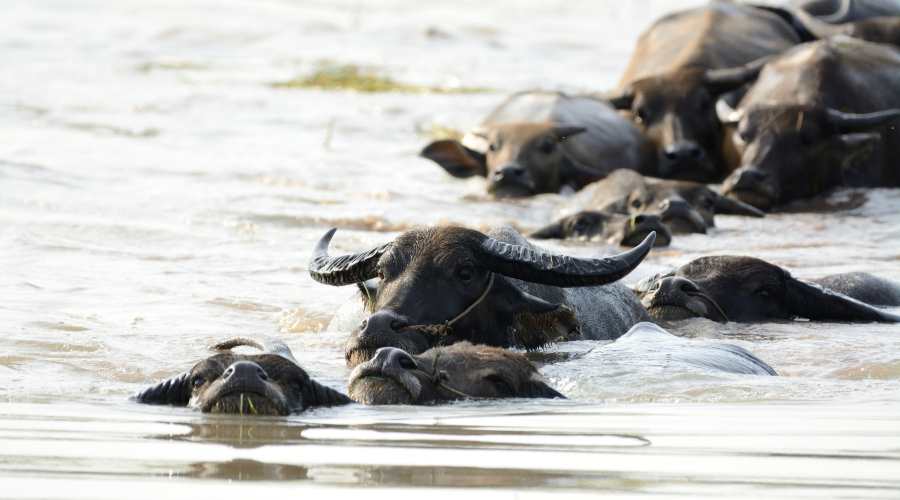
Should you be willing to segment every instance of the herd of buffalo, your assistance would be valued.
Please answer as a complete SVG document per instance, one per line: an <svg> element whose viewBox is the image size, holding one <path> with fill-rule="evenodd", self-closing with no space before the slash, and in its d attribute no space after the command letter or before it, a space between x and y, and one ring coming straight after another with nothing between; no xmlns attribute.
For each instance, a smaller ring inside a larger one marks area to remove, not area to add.
<svg viewBox="0 0 900 500"><path fill-rule="evenodd" d="M324 285L358 287L366 317L346 341L345 358L351 370L347 396L312 380L282 341L235 338L213 347L215 353L185 372L138 393L138 402L186 406L206 412L285 415L312 407L346 404L422 404L469 398L564 397L544 381L524 352L569 339L614 340L595 349L592 356L626 359L649 341L666 352L666 361L707 370L755 375L776 375L775 370L746 350L731 344L701 344L670 334L655 324L697 317L719 322L747 322L804 318L811 321L900 322L900 317L880 307L900 305L900 286L866 273L845 273L807 282L793 277L787 270L754 257L705 256L629 287L618 282L638 266L654 246L668 245L676 233L705 233L718 213L762 218L769 210L797 209L839 187L900 187L900 2L891 0L801 0L778 7L714 0L704 6L666 15L643 32L617 89L611 92L577 95L539 91L514 93L460 140L437 140L421 152L455 177L485 177L488 194L500 198L578 191L566 200L566 216L527 236L505 226L484 233L452 225L409 230L387 243L356 254L333 256L328 250L336 229L329 230L315 247L308 269L313 280ZM604 258L581 258L549 252L531 243L530 238L592 238L632 248ZM232 350L242 345L262 352L246 355Z"/></svg>

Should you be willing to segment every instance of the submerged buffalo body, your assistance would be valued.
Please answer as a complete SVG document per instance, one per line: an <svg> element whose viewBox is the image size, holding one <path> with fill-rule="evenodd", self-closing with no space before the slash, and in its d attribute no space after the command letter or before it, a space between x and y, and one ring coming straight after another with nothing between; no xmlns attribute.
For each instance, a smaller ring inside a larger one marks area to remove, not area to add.
<svg viewBox="0 0 900 500"><path fill-rule="evenodd" d="M412 355L400 349L389 347L380 348L371 359L357 366L350 375L349 394L356 401L367 404L429 404L461 399L502 398L524 397L533 398L563 398L564 396L548 385L542 378L534 365L522 354L500 348L461 342L451 346L437 347L420 354Z"/></svg>
<svg viewBox="0 0 900 500"><path fill-rule="evenodd" d="M715 341L679 337L652 323L644 322L637 324L624 335L613 342L595 348L582 357L572 361L552 365L544 369L547 375L558 374L563 377L568 377L573 364L586 365L579 368L578 373L594 371L604 375L609 372L618 378L627 373L648 374L653 371L655 376L673 377L684 373L701 373L706 375L727 374L770 376L777 375L776 371L765 362L747 350L737 345Z"/></svg>
<svg viewBox="0 0 900 500"><path fill-rule="evenodd" d="M269 340L262 342L239 338L221 343L213 347L217 353L196 364L188 371L140 392L135 398L140 403L185 406L207 413L222 413L254 415L286 415L314 407L343 405L352 402L346 396L311 379L297 363L288 347L282 342ZM261 354L234 354L231 349L239 346L251 346L263 350Z"/></svg>
<svg viewBox="0 0 900 500"><path fill-rule="evenodd" d="M631 217L643 217L642 221L646 224L655 219L663 223L670 233L705 233L709 227L714 227L714 214L727 214L760 217L764 214L755 208L736 200L724 197L702 184L688 181L667 180L645 177L633 171L619 170L604 179L591 184L581 191L570 203L570 210L578 210L575 214L566 217L536 232L533 236L557 238L606 236L611 226L598 224L594 219L598 218L595 214L625 214Z"/></svg>
<svg viewBox="0 0 900 500"><path fill-rule="evenodd" d="M436 162L453 176L461 178L479 176L487 178L487 191L498 197L525 196L541 193L555 193L568 186L575 189L603 177L616 168L642 169L647 162L650 149L640 132L627 120L618 115L606 102L589 97L565 95L561 93L532 91L515 94L493 111L478 128L466 134L462 141L442 140L431 143L422 152L422 156Z"/></svg>
<svg viewBox="0 0 900 500"><path fill-rule="evenodd" d="M757 258L734 256L713 256L696 259L668 274L655 276L641 282L636 290L652 317L662 320L676 320L694 317L703 317L721 322L730 321L746 322L801 318L819 321L876 322L900 322L900 317L872 306L877 305L900 305L900 289L894 284L864 273L840 274L809 282L796 279L786 270Z"/></svg>
<svg viewBox="0 0 900 500"><path fill-rule="evenodd" d="M742 166L723 183L723 193L763 209L814 196L838 186L900 186L900 169L896 163L900 153L900 91L900 50L890 46L871 43L847 37L836 37L801 45L770 61L734 110L720 105L723 120L736 126L735 141L741 151Z"/></svg>
<svg viewBox="0 0 900 500"><path fill-rule="evenodd" d="M432 347L463 341L504 347L513 346L535 348L557 340L580 338L616 338L647 315L631 290L615 282L631 272L649 252L655 235L626 253L602 259L583 259L547 253L529 244L521 235L510 229L499 229L490 236L461 227L437 227L405 232L389 243L358 254L333 257L326 252L335 230L328 232L318 244L310 264L310 274L316 281L335 286L356 285L360 287L369 316L352 334L345 352L348 364L355 365L370 358L380 347L398 347L411 354L418 354Z"/></svg>
<svg viewBox="0 0 900 500"><path fill-rule="evenodd" d="M717 97L738 88L746 82L748 75L755 75L761 64L759 59L779 53L803 41L790 24L780 16L767 10L725 1L713 1L709 5L668 15L659 20L642 34L612 102L618 109L629 110L635 122L652 142L657 152L657 166L648 174L660 177L709 182L721 181L731 170L722 151L722 131L713 106Z"/></svg>

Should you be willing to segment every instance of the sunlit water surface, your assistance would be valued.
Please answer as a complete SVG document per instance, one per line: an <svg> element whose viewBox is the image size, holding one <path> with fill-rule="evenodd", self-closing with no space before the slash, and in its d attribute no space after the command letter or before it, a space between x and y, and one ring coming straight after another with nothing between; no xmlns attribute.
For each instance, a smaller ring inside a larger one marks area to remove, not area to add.
<svg viewBox="0 0 900 500"><path fill-rule="evenodd" d="M416 154L436 126L463 129L476 123L505 93L530 87L589 92L613 87L639 31L662 12L698 2L420 2L160 1L72 2L47 0L6 4L0 42L5 64L0 86L0 317L5 333L0 365L0 498L195 498L287 494L367 485L366 496L459 498L453 488L475 488L498 497L607 493L670 496L897 497L900 493L900 330L897 326L788 323L724 326L701 320L679 323L673 330L704 342L724 338L752 350L783 375L777 378L617 369L580 360L544 366L544 374L571 400L466 402L430 408L349 406L278 419L205 417L183 409L138 406L127 399L134 391L193 365L211 343L233 334L280 335L315 378L343 390L347 373L340 355L347 323L331 319L358 299L354 290L316 285L305 272L312 245L328 227L339 226L335 251L359 251L418 225L456 223L482 228L502 223L533 230L555 215L559 195L503 204L486 200L479 181L456 181ZM759 220L721 216L712 234L677 238L625 280L630 282L704 254L752 254L788 267L800 278L861 269L900 281L900 190L875 190L863 206L839 213L775 215ZM323 63L369 65L403 83L496 89L476 94L375 94L274 88L269 84L307 74ZM594 244L571 243L564 250L583 256L609 250ZM596 343L578 341L549 351L587 353Z"/></svg>

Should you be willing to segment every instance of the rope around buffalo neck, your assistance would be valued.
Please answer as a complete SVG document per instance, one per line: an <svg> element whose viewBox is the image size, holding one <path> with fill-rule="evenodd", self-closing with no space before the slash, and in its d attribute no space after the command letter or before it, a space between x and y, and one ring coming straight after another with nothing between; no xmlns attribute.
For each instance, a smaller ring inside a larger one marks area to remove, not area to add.
<svg viewBox="0 0 900 500"><path fill-rule="evenodd" d="M428 377L437 389L442 389L465 399L483 399L485 398L470 395L464 392L458 390L450 386L445 383L450 379L446 372L442 371L438 371L438 360L440 356L440 352L436 352L432 366L431 374L420 368L415 368Z"/></svg>
<svg viewBox="0 0 900 500"><path fill-rule="evenodd" d="M485 300L493 286L495 279L495 273L491 272L489 276L488 282L480 296L471 304L453 318L441 324L419 325L413 325L405 328L405 330L413 330L434 336L439 340L445 338L453 333L453 325L467 315L482 302Z"/></svg>

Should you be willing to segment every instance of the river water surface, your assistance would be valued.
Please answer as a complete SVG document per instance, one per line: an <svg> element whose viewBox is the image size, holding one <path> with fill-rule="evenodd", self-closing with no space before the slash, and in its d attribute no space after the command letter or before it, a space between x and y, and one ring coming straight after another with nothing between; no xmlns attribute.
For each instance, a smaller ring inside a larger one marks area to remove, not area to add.
<svg viewBox="0 0 900 500"><path fill-rule="evenodd" d="M282 336L315 379L345 390L342 348L357 292L314 284L305 270L313 243L331 226L339 227L334 251L360 251L419 224L458 223L481 229L501 223L532 230L554 217L560 195L503 203L486 200L478 180L456 181L417 154L435 129L471 127L508 92L530 88L594 91L614 86L640 30L660 14L698 1L456 1L93 1L40 1L7 3L0 43L5 65L0 84L0 293L0 498L195 498L334 493L363 486L367 497L519 496L617 494L669 496L898 497L900 493L900 329L895 325L783 323L723 326L703 320L684 321L673 330L701 341L724 339L750 349L783 375L776 378L621 370L584 361L546 365L542 371L569 401L481 401L422 408L350 406L283 418L206 417L183 409L141 406L127 400L138 389L179 372L206 355L205 347L232 334ZM900 190L874 190L862 206L832 214L775 214L764 219L721 217L711 235L676 236L673 247L654 251L628 283L701 255L738 252L774 261L803 278L859 269L900 281ZM309 74L325 63L364 65L407 85L485 90L472 93L364 93L275 87L271 84ZM611 250L597 244L573 243L557 248L582 256ZM548 351L582 352L596 343L577 341ZM837 193L836 199L858 198L861 193Z"/></svg>

